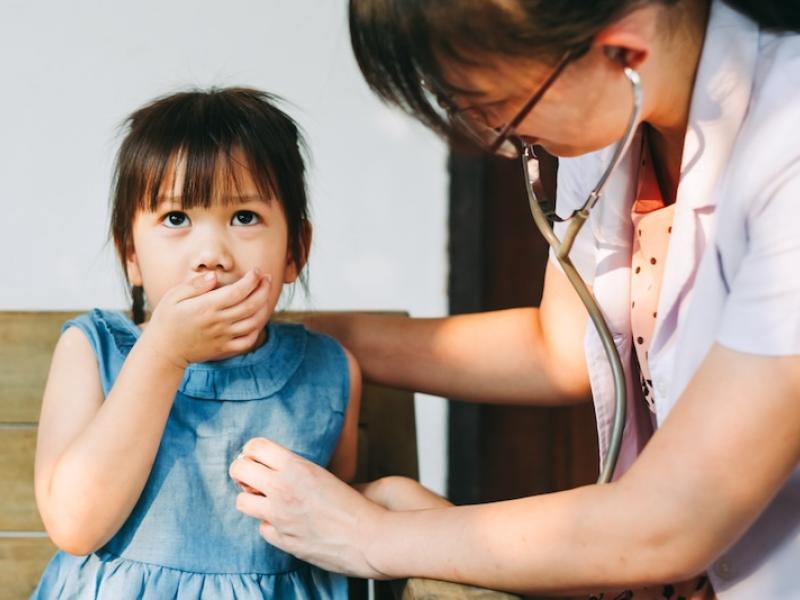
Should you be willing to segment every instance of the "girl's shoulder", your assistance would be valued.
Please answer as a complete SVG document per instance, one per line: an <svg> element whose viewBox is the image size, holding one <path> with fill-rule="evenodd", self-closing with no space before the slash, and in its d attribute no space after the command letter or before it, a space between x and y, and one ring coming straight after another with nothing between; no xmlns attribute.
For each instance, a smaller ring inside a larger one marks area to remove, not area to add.
<svg viewBox="0 0 800 600"><path fill-rule="evenodd" d="M293 324L286 323L276 325L279 327L290 328L300 330L305 337L305 359L315 366L326 365L332 368L347 371L347 360L345 351L342 345L335 339L325 334L309 330L303 324Z"/></svg>
<svg viewBox="0 0 800 600"><path fill-rule="evenodd" d="M65 322L62 327L62 332L74 327L82 332L89 342L97 359L98 368L104 393L108 394L127 356L140 334L139 328L122 312L94 308L88 312Z"/></svg>
<svg viewBox="0 0 800 600"><path fill-rule="evenodd" d="M110 352L114 352L123 356L127 355L141 333L138 328L123 312L94 308L88 312L66 321L62 327L62 333L72 326L78 329L87 337L97 356L105 356Z"/></svg>

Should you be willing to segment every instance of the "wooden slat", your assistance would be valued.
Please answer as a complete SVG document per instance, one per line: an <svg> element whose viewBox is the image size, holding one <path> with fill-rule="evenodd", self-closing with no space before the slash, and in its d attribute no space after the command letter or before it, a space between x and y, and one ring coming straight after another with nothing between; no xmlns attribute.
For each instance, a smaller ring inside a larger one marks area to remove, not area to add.
<svg viewBox="0 0 800 600"><path fill-rule="evenodd" d="M28 598L38 582L46 564L56 551L55 547L48 538L0 538L0 600L17 600Z"/></svg>
<svg viewBox="0 0 800 600"><path fill-rule="evenodd" d="M403 589L401 597L402 600L519 600L520 596L471 586L424 579L409 579Z"/></svg>
<svg viewBox="0 0 800 600"><path fill-rule="evenodd" d="M75 312L0 312L0 422L29 423L37 421L40 408L42 394L48 371L53 348L60 334L60 329L64 321L74 316Z"/></svg>
<svg viewBox="0 0 800 600"><path fill-rule="evenodd" d="M33 426L11 428L0 426L0 491L0 530L9 531L42 531L43 527L35 505L33 481L33 470L36 430Z"/></svg>
<svg viewBox="0 0 800 600"><path fill-rule="evenodd" d="M356 481L367 481L388 475L404 475L418 480L418 471L414 404L412 393L373 385L365 384L363 390L359 426L359 461Z"/></svg>

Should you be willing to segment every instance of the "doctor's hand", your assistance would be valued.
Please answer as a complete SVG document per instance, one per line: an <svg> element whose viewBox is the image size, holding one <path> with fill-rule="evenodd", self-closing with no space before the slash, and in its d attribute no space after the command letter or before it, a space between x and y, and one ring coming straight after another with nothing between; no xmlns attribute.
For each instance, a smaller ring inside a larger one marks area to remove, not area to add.
<svg viewBox="0 0 800 600"><path fill-rule="evenodd" d="M323 468L266 439L254 438L244 446L242 453L230 466L229 474L245 491L237 497L236 508L243 513L261 521L260 532L266 541L284 551L324 569L364 578L380 579L387 577L371 564L368 556L370 545L378 540L380 521L385 509L370 501Z"/></svg>

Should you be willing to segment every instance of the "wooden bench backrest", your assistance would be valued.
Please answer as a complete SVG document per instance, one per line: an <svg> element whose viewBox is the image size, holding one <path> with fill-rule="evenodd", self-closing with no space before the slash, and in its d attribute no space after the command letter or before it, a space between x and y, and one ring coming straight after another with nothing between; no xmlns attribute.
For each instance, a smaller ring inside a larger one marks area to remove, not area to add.
<svg viewBox="0 0 800 600"><path fill-rule="evenodd" d="M78 313L72 312L0 312L0 599L26 598L34 588L46 563L56 549L47 537L36 509L33 488L33 463L37 422L52 351L64 322ZM412 393L371 385L365 385L361 408L359 435L358 481L365 481L391 474L418 477L413 397Z"/></svg>

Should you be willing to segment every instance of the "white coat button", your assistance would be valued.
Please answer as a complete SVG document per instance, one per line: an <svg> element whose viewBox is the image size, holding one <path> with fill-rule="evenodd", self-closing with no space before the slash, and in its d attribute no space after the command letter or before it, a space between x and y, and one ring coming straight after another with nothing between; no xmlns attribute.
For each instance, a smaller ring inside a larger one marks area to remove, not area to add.
<svg viewBox="0 0 800 600"><path fill-rule="evenodd" d="M725 558L721 558L714 563L713 567L715 574L724 580L728 580L734 578L734 572L733 567L730 561Z"/></svg>

